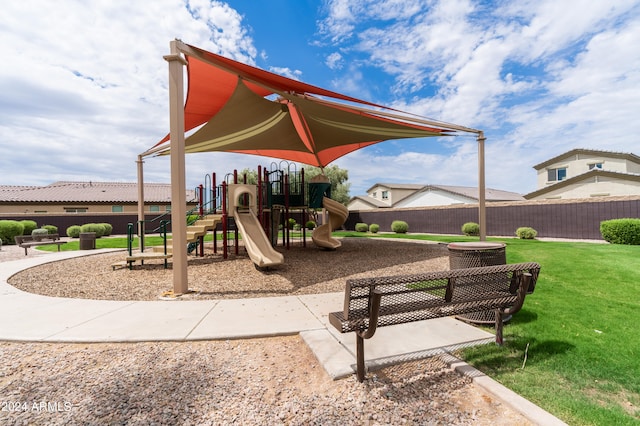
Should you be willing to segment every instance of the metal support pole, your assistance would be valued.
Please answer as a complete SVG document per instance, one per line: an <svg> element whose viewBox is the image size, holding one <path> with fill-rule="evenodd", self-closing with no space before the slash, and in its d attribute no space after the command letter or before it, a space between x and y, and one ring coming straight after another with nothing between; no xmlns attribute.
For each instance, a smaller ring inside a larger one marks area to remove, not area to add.
<svg viewBox="0 0 640 426"><path fill-rule="evenodd" d="M145 249L145 221L144 208L145 204L144 199L144 188L143 165L144 161L142 159L142 155L138 155L137 164L138 190L138 216L139 230L138 228L139 236L139 248L142 253Z"/></svg>
<svg viewBox="0 0 640 426"><path fill-rule="evenodd" d="M478 189L479 213L480 241L486 241L487 230L486 229L486 197L485 174L485 141L486 139L483 132L479 132L477 137L478 145Z"/></svg>
<svg viewBox="0 0 640 426"><path fill-rule="evenodd" d="M173 291L175 295L188 293L186 225L186 188L185 155L184 108L184 81L183 72L186 61L180 54L175 40L170 43L171 54L163 57L169 63L170 120L170 152L171 174L171 211L172 225Z"/></svg>

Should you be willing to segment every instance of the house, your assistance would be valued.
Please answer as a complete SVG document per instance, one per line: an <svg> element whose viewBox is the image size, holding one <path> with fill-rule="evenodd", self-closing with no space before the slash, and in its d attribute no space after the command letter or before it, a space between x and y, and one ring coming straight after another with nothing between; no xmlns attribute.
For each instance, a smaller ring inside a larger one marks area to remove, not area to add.
<svg viewBox="0 0 640 426"><path fill-rule="evenodd" d="M77 182L59 181L46 186L0 186L0 214L45 214L86 213L122 213L133 214L137 213L138 195L138 183L104 182ZM144 183L145 212L150 214L170 211L171 199L171 184ZM187 199L191 207L196 206L194 190L187 190Z"/></svg>
<svg viewBox="0 0 640 426"><path fill-rule="evenodd" d="M349 210L368 210L382 208L403 208L465 204L478 204L478 187L436 185L405 184L389 183L377 183L367 190L367 195L353 197L348 204ZM525 199L518 193L487 188L485 198L487 202L508 201L521 201Z"/></svg>
<svg viewBox="0 0 640 426"><path fill-rule="evenodd" d="M523 196L529 200L556 199L573 199L599 197L633 195L640 195L640 157L634 154L585 149L574 149L534 166L537 173L537 190Z"/></svg>

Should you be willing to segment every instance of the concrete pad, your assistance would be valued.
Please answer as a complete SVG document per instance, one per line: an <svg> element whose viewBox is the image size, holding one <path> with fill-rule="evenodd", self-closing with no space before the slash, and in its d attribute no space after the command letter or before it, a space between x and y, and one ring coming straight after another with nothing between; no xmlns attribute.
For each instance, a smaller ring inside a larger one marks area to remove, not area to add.
<svg viewBox="0 0 640 426"><path fill-rule="evenodd" d="M262 337L297 333L301 331L322 328L322 324L305 306L296 296L249 299L221 300L215 307L189 335L189 339L216 339Z"/></svg>
<svg viewBox="0 0 640 426"><path fill-rule="evenodd" d="M301 337L314 354L329 376L334 380L350 376L355 373L355 358L351 352L326 329L318 329L320 330L305 331L300 333Z"/></svg>
<svg viewBox="0 0 640 426"><path fill-rule="evenodd" d="M368 369L373 370L389 365L429 357L464 347L493 342L495 338L493 334L451 318L439 318L430 320L397 325L380 328L372 338L365 341L365 363ZM356 338L355 333L340 333L329 325L324 334L318 333L301 335L322 364L329 375L335 379L345 377L355 372L356 356ZM343 365L346 361L348 365Z"/></svg>
<svg viewBox="0 0 640 426"><path fill-rule="evenodd" d="M126 306L93 318L81 324L49 337L46 341L121 342L148 341L179 341L187 339L191 332L214 307L218 301L191 301L187 302L177 301L150 301L148 302L131 302Z"/></svg>

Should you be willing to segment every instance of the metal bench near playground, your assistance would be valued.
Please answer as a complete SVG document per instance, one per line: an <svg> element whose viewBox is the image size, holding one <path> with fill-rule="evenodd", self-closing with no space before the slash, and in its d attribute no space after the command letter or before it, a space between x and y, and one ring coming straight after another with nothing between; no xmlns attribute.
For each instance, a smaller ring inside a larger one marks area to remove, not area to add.
<svg viewBox="0 0 640 426"><path fill-rule="evenodd" d="M405 275L347 280L345 292L344 310L329 314L329 321L341 333L356 332L356 369L358 381L362 382L365 377L364 339L373 337L377 328L387 326L483 311L493 311L496 331L496 344L502 344L503 316L512 315L522 308L526 295L533 292L540 269L540 265L536 263L518 263L460 269L412 275Z"/></svg>
<svg viewBox="0 0 640 426"><path fill-rule="evenodd" d="M58 245L58 251L60 251L60 246L67 242L61 240L59 234L36 234L32 235L14 236L16 245L17 245L25 250L25 256L28 255L28 248L37 246L52 245Z"/></svg>

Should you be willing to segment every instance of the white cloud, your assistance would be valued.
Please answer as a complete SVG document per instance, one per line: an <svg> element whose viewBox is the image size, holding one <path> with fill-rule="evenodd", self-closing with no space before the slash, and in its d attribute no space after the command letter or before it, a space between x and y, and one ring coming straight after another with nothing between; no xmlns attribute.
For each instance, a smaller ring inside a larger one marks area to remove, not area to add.
<svg viewBox="0 0 640 426"><path fill-rule="evenodd" d="M325 62L328 67L333 70L340 69L343 67L344 62L343 58L341 54L337 52L333 52L327 56L327 58Z"/></svg>
<svg viewBox="0 0 640 426"><path fill-rule="evenodd" d="M223 2L204 0L185 2L179 0L86 2L60 0L55 2L39 1L9 2L3 6L0 40L8 60L0 70L0 89L4 93L0 102L0 167L3 171L2 184L47 184L56 179L119 180L136 180L135 160L137 155L150 147L168 131L168 67L162 56L169 53L169 43L173 38L252 64L257 52L238 13ZM150 175L168 182L168 170L161 160L147 160Z"/></svg>
<svg viewBox="0 0 640 426"><path fill-rule="evenodd" d="M290 78L296 80L300 80L300 79L302 75L302 71L298 70L293 70L287 67L270 67L269 70L274 73Z"/></svg>

